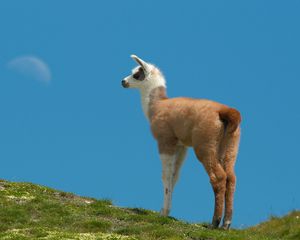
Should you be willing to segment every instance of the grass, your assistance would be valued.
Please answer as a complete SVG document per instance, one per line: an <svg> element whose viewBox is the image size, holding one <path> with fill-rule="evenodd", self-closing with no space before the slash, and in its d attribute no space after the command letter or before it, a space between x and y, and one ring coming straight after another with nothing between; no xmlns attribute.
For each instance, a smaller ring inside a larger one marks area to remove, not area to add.
<svg viewBox="0 0 300 240"><path fill-rule="evenodd" d="M162 217L156 212L143 209L133 208L120 208L115 206L108 200L97 200L92 198L80 197L70 193L66 193L30 183L17 183L0 180L0 239L18 239L22 240L43 239L75 239L92 240L97 239L118 240L129 239L127 240L140 239L168 239L179 240L183 239L198 240L226 240L230 239L237 240L264 240L283 239L300 240L300 212L295 211L284 217L280 218L273 217L268 221L257 226L242 230L234 230L227 231L207 229L204 224L191 224L169 217Z"/></svg>

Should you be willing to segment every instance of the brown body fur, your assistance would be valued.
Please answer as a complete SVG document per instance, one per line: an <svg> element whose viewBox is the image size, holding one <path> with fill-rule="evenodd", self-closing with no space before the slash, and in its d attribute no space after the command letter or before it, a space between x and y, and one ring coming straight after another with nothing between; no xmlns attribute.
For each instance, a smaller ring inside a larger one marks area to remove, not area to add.
<svg viewBox="0 0 300 240"><path fill-rule="evenodd" d="M177 98L167 99L165 92L165 88L157 88L152 91L149 112L149 118L153 135L158 142L159 152L162 154L174 155L180 146L193 147L197 157L204 166L209 176L215 195L215 209L212 226L217 227L222 219L224 201L225 199L225 213L223 225L224 228L229 228L232 216L233 200L236 179L234 171L234 166L238 149L240 134L240 129L239 125L241 121L240 113L234 109L222 104L208 100L201 99L181 98ZM180 171L177 168L175 172Z"/></svg>

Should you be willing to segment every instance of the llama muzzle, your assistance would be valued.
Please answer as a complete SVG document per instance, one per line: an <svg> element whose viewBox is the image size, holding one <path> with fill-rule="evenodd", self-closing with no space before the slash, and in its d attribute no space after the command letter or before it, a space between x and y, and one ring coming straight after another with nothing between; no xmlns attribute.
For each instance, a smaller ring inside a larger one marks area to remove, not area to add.
<svg viewBox="0 0 300 240"><path fill-rule="evenodd" d="M128 88L129 87L129 83L125 80L121 80L123 81L121 83L124 88Z"/></svg>

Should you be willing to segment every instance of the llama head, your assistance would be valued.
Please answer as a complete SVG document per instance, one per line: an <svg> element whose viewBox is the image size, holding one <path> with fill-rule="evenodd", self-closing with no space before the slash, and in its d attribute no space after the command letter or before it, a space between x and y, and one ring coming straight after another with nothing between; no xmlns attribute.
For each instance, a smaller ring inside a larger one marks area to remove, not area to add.
<svg viewBox="0 0 300 240"><path fill-rule="evenodd" d="M141 90L149 90L149 91L157 87L161 87L161 86L165 87L165 80L162 74L158 68L151 64L144 61L135 55L131 55L131 58L135 60L138 64L139 66L135 67L132 71L132 74L126 77L122 80L122 86L125 88L137 88Z"/></svg>

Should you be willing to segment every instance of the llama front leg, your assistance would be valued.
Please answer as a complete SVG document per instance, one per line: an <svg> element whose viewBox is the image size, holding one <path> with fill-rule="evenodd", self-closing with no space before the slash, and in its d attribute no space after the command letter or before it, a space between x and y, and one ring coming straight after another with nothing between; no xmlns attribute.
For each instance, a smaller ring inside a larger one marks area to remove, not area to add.
<svg viewBox="0 0 300 240"><path fill-rule="evenodd" d="M187 151L187 147L183 146L177 146L174 154L162 154L160 155L162 162L163 173L164 197L164 203L162 211L161 209L161 214L165 216L169 215L170 210L171 208L172 194L176 183L179 177L179 174L181 166L185 159Z"/></svg>
<svg viewBox="0 0 300 240"><path fill-rule="evenodd" d="M177 147L176 152L175 167L173 181L173 188L174 190L175 185L178 180L180 172L181 167L185 159L187 154L187 150L188 148L184 146L181 145Z"/></svg>
<svg viewBox="0 0 300 240"><path fill-rule="evenodd" d="M164 200L163 207L161 211L161 215L166 216L168 216L171 208L172 195L173 189L174 174L175 168L175 154L160 154L160 156L162 163L162 176L164 192Z"/></svg>

